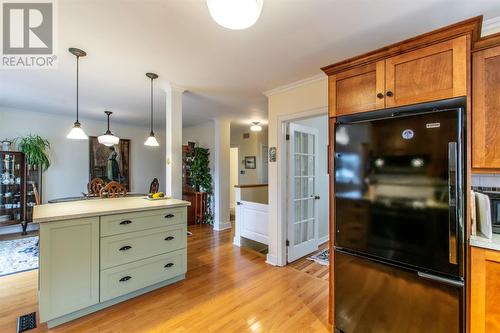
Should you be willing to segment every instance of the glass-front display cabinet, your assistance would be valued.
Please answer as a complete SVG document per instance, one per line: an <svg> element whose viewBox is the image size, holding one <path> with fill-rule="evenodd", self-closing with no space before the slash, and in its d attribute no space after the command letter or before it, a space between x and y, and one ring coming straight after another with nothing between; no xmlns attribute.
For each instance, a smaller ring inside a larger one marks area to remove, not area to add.
<svg viewBox="0 0 500 333"><path fill-rule="evenodd" d="M40 166L27 164L23 153L10 151L0 151L0 227L20 224L23 235L26 234L26 230L29 223L33 222L33 210L34 206L41 202L42 192L42 171Z"/></svg>
<svg viewBox="0 0 500 333"><path fill-rule="evenodd" d="M26 228L25 215L25 190L26 186L25 179L25 161L24 154L19 152L4 151L0 151L0 226L12 225L19 224L23 225L23 231L24 233Z"/></svg>

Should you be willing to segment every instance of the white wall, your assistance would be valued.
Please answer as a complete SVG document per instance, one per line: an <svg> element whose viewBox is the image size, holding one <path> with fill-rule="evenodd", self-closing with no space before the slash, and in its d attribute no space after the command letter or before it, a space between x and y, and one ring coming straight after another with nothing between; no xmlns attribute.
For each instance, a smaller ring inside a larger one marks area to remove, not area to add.
<svg viewBox="0 0 500 333"><path fill-rule="evenodd" d="M214 180L214 147L215 143L214 138L215 133L214 128L214 121L210 121L199 125L194 126L184 127L182 131L183 144L187 144L189 142L195 142L196 146L208 148L210 153L209 160L209 165L211 172L212 177Z"/></svg>
<svg viewBox="0 0 500 333"><path fill-rule="evenodd" d="M249 129L231 129L231 147L235 147L239 148L239 170L245 171L244 175L239 172L239 185L252 184L260 184L262 179L261 175L263 168L261 149L261 144L267 145L268 137L268 131L265 126L261 132L253 132ZM246 156L256 156L256 169L245 169L244 165L242 162ZM243 139L243 134L248 132L251 136L247 139Z"/></svg>
<svg viewBox="0 0 500 333"><path fill-rule="evenodd" d="M236 195L236 190L235 185L238 185L239 165L239 148L230 148L230 207L231 211L234 211L235 207Z"/></svg>
<svg viewBox="0 0 500 333"><path fill-rule="evenodd" d="M318 236L321 241L327 241L329 234L329 179L327 159L328 153L328 135L329 131L328 126L328 115L324 115L295 121L292 122L294 123L318 129L318 144L319 146L317 151L318 157L318 180L317 182L318 186L315 192L315 194L320 196L320 200L318 200Z"/></svg>
<svg viewBox="0 0 500 333"><path fill-rule="evenodd" d="M277 147L277 162L269 163L269 252L267 256L267 262L276 265L286 265L284 253L285 245L284 229L278 229L284 227L285 221L277 221L283 217L277 213L285 199L279 198L279 189L281 185L281 149L280 145L281 131L279 121L302 117L309 115L316 115L321 112L326 112L328 105L328 82L326 76L324 78L312 80L308 83L282 92L273 94L268 96L269 134L269 147Z"/></svg>
<svg viewBox="0 0 500 333"><path fill-rule="evenodd" d="M43 174L43 201L61 197L77 196L86 191L86 187L89 180L89 144L87 140L82 141L65 139L73 124L75 118L66 116L12 109L0 108L0 139L11 138L31 134L36 134L48 139L51 145L50 153L51 167ZM130 157L130 171L131 191L146 193L149 189L150 183L154 177L158 178L160 183L160 189L164 190L165 184L165 131L157 129L155 133L161 147L149 147L142 145L149 134L149 124L142 127L120 124L113 121L113 117L119 117L119 113L111 117L111 129L113 133L122 138L131 140ZM107 129L104 113L102 121L98 121L81 118L80 121L87 135L96 136L100 135Z"/></svg>

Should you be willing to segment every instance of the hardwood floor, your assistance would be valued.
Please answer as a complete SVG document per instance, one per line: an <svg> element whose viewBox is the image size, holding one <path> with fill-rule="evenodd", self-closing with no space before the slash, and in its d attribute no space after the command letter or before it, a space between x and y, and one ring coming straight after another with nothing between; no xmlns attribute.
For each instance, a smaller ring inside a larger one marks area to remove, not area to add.
<svg viewBox="0 0 500 333"><path fill-rule="evenodd" d="M300 271L308 274L320 279L327 281L329 280L329 266L322 265L314 261L308 260L307 258L327 248L328 248L328 243L325 243L319 247L319 250L314 253L297 260L289 265L291 267Z"/></svg>
<svg viewBox="0 0 500 333"><path fill-rule="evenodd" d="M188 228L194 233L188 240L188 268L187 279L57 327L51 330L44 324L29 332L101 332L105 333L146 332L201 332L329 332L328 319L328 281L322 280L290 267L279 268L266 265L261 254L232 246L232 231L213 232L208 226L193 225ZM17 316L37 310L37 270L0 278L0 332L5 333L16 332Z"/></svg>

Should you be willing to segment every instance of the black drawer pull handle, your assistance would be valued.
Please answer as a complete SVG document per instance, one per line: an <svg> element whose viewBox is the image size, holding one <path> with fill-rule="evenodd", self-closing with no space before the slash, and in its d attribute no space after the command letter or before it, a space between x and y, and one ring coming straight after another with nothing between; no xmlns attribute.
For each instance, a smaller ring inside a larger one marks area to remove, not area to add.
<svg viewBox="0 0 500 333"><path fill-rule="evenodd" d="M166 217L164 218L172 218L176 216L173 214L168 214L164 216Z"/></svg>
<svg viewBox="0 0 500 333"><path fill-rule="evenodd" d="M164 239L165 241L169 241L174 240L175 237L173 236L169 236Z"/></svg>
<svg viewBox="0 0 500 333"><path fill-rule="evenodd" d="M165 265L164 268L169 268L175 265L173 264L175 263L169 263Z"/></svg>
<svg viewBox="0 0 500 333"><path fill-rule="evenodd" d="M121 222L120 221L120 225L127 225L132 223L132 221L130 220L125 220Z"/></svg>
<svg viewBox="0 0 500 333"><path fill-rule="evenodd" d="M128 246L124 246L119 249L119 251L126 251L132 248L133 247L126 245Z"/></svg>
<svg viewBox="0 0 500 333"><path fill-rule="evenodd" d="M133 277L129 276L126 276L122 278L118 281L121 282L125 282L131 279Z"/></svg>

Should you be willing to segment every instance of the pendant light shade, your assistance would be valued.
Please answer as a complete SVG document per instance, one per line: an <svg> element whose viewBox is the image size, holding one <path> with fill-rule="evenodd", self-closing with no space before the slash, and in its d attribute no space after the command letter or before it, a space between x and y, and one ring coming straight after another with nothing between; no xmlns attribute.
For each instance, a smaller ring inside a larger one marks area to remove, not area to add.
<svg viewBox="0 0 500 333"><path fill-rule="evenodd" d="M155 134L151 135L150 135L145 142L144 145L149 146L157 146L155 147L159 146L159 144L157 140L154 135Z"/></svg>
<svg viewBox="0 0 500 333"><path fill-rule="evenodd" d="M66 137L69 139L81 140L85 140L89 138L88 137L85 133L83 129L80 127L80 123L76 122L75 122L73 127L67 135Z"/></svg>
<svg viewBox="0 0 500 333"><path fill-rule="evenodd" d="M109 111L104 111L104 112L107 116L107 131L102 135L98 137L98 142L104 145L109 147L115 145L119 143L119 137L113 135L111 131L110 130L110 115L113 113Z"/></svg>
<svg viewBox="0 0 500 333"><path fill-rule="evenodd" d="M263 7L263 0L207 0L207 5L212 18L220 25L226 28L236 30L240 30L248 28L255 24L259 18Z"/></svg>
<svg viewBox="0 0 500 333"><path fill-rule="evenodd" d="M253 124L250 128L251 131L253 131L257 132L262 131L262 127L258 124L260 124L260 122L253 122Z"/></svg>
<svg viewBox="0 0 500 333"><path fill-rule="evenodd" d="M160 145L155 137L155 135L153 129L153 119L154 103L154 99L153 90L154 92L153 85L153 80L158 78L158 75L154 73L146 73L146 77L150 78L151 84L151 101L150 106L151 114L150 119L151 123L150 132L149 136L145 142L144 145L148 146L152 146L156 147Z"/></svg>
<svg viewBox="0 0 500 333"><path fill-rule="evenodd" d="M77 66L76 67L76 120L73 127L66 137L69 139L84 140L88 139L88 137L83 130L79 121L79 58L86 56L86 52L82 50L75 48L69 48L69 52L76 56L77 61L76 62Z"/></svg>

